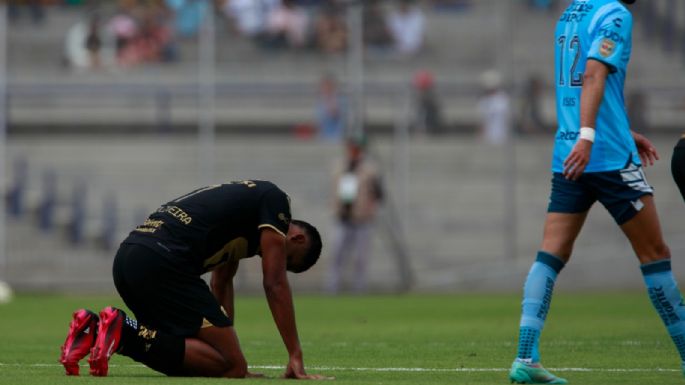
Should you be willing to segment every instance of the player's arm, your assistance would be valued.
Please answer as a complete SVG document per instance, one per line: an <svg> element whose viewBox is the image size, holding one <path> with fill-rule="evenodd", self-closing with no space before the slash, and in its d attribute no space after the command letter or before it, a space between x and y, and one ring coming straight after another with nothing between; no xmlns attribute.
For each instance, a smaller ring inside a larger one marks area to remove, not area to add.
<svg viewBox="0 0 685 385"><path fill-rule="evenodd" d="M596 125L597 117L603 99L607 77L610 70L607 65L599 61L593 59L589 59L586 64L586 68L583 77L583 83L580 104L580 117L581 127L587 127L595 129ZM583 138L579 138L572 150L564 162L564 175L567 179L576 180L582 175L589 161L593 142Z"/></svg>
<svg viewBox="0 0 685 385"><path fill-rule="evenodd" d="M296 327L292 296L287 276L287 262L285 250L285 236L268 227L262 229L260 236L260 244L262 255L263 285L271 313L288 352L290 360L302 362L302 352ZM302 364L301 374L304 374L304 368Z"/></svg>
<svg viewBox="0 0 685 385"><path fill-rule="evenodd" d="M284 377L302 379L318 378L318 376L307 376L304 367L301 347L296 326L292 296L287 276L287 265L285 249L285 236L267 227L262 229L260 237L260 243L262 254L263 286L272 315L289 355L289 362Z"/></svg>
<svg viewBox="0 0 685 385"><path fill-rule="evenodd" d="M229 262L219 266L212 271L210 282L210 286L213 293L218 302L225 310L229 318L233 321L235 313L234 308L234 294L233 279L236 273L239 263L240 262Z"/></svg>

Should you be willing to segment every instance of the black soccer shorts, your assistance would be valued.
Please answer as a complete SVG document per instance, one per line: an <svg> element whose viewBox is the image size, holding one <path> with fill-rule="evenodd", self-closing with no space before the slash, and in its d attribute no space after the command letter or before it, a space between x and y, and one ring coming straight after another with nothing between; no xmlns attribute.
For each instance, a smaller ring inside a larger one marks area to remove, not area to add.
<svg viewBox="0 0 685 385"><path fill-rule="evenodd" d="M114 260L113 269L114 285L129 309L133 312L138 321L147 327L160 330L176 336L187 337L195 336L202 327L212 326L223 327L232 326L232 320L226 315L203 279L195 274L188 273L182 264L165 257L142 245L124 243L120 247Z"/></svg>

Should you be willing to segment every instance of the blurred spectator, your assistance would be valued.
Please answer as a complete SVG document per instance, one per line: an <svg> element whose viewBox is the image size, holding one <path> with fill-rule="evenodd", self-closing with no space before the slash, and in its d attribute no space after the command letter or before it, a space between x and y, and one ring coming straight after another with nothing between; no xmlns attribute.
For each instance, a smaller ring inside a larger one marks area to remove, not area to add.
<svg viewBox="0 0 685 385"><path fill-rule="evenodd" d="M48 169L43 172L42 179L41 196L37 214L38 216L38 225L40 230L46 232L50 231L54 228L55 211L57 200L57 179L55 171L51 169Z"/></svg>
<svg viewBox="0 0 685 385"><path fill-rule="evenodd" d="M84 180L80 180L75 183L70 202L71 216L67 225L67 238L72 245L78 245L83 243L85 239L86 219L86 210L87 186Z"/></svg>
<svg viewBox="0 0 685 385"><path fill-rule="evenodd" d="M100 17L96 14L91 17L87 34L85 38L85 47L88 52L90 67L93 68L100 68L102 65L101 53L103 41L101 36Z"/></svg>
<svg viewBox="0 0 685 385"><path fill-rule="evenodd" d="M413 85L416 113L414 128L418 134L438 133L442 131L442 121L440 104L437 97L434 86L435 82L433 74L429 71L425 70L421 70L416 72L413 79Z"/></svg>
<svg viewBox="0 0 685 385"><path fill-rule="evenodd" d="M7 213L14 217L21 217L24 213L24 205L26 196L28 181L28 163L25 157L21 156L14 159L13 166L13 176L11 184L8 188L6 199L7 205Z"/></svg>
<svg viewBox="0 0 685 385"><path fill-rule="evenodd" d="M196 36L205 17L209 6L209 0L165 0L168 7L173 11L175 16L174 31L179 37L191 37Z"/></svg>
<svg viewBox="0 0 685 385"><path fill-rule="evenodd" d="M173 61L176 57L176 50L172 34L172 30L168 23L168 14L165 8L158 6L152 6L144 10L142 22L132 44L135 55L136 62L146 62Z"/></svg>
<svg viewBox="0 0 685 385"><path fill-rule="evenodd" d="M287 47L296 48L303 48L307 43L307 37L309 25L309 20L308 15L305 10L295 4L294 0L282 0L282 3L271 12L268 16L266 30L266 46L270 48L283 48Z"/></svg>
<svg viewBox="0 0 685 385"><path fill-rule="evenodd" d="M166 62L176 60L178 55L172 21L173 13L161 2L138 3L134 1L123 0L119 2L119 7L114 15L110 19L104 32L102 30L100 35L111 36L114 41L117 64L122 67L128 67L151 62Z"/></svg>
<svg viewBox="0 0 685 385"><path fill-rule="evenodd" d="M238 32L243 36L251 38L258 38L265 30L268 16L275 7L279 6L279 0L227 0L223 6L223 12L232 22Z"/></svg>
<svg viewBox="0 0 685 385"><path fill-rule="evenodd" d="M363 14L363 38L365 45L373 51L385 51L392 45L392 37L389 30L388 25L381 0L369 0L368 4L364 7Z"/></svg>
<svg viewBox="0 0 685 385"><path fill-rule="evenodd" d="M88 20L81 20L69 28L64 39L64 56L65 64L74 69L97 68L104 67L113 64L114 52L114 43L112 34L102 25L100 16L96 14L92 14Z"/></svg>
<svg viewBox="0 0 685 385"><path fill-rule="evenodd" d="M422 48L424 43L425 25L425 16L419 4L414 0L400 0L399 6L392 11L389 16L388 23L389 30L393 39L395 51L403 55L413 55L418 53Z"/></svg>
<svg viewBox="0 0 685 385"><path fill-rule="evenodd" d="M160 1L152 8L151 14L157 29L160 47L160 59L164 62L171 62L179 59L179 50L177 46L177 39L174 27L173 28L174 16L172 10L167 7L164 2Z"/></svg>
<svg viewBox="0 0 685 385"><path fill-rule="evenodd" d="M493 145L500 146L506 144L511 134L510 98L502 87L502 82L501 75L496 71L490 70L482 74L481 80L485 93L479 102L478 107L481 117L481 134L486 143Z"/></svg>
<svg viewBox="0 0 685 385"><path fill-rule="evenodd" d="M327 283L327 291L332 294L336 294L340 289L345 264L350 261L354 261L354 279L353 288L355 292L363 292L366 288L366 271L372 238L372 233L375 216L378 208L383 199L383 192L380 175L374 163L365 156L366 146L365 140L361 138L352 138L347 141L345 149L346 155L342 163L337 166L334 173L334 204L335 214L338 226L333 252L333 261L330 272L330 278Z"/></svg>
<svg viewBox="0 0 685 385"><path fill-rule="evenodd" d="M544 89L543 81L538 75L534 74L528 78L524 91L523 99L521 104L520 129L523 132L527 133L542 132L547 131L541 113L541 100Z"/></svg>
<svg viewBox="0 0 685 385"><path fill-rule="evenodd" d="M128 1L120 1L119 6L115 14L109 21L107 25L107 30L114 36L116 53L118 64L127 65L132 61L131 57L133 56L131 46L138 32L137 20L133 16L133 12L135 3Z"/></svg>
<svg viewBox="0 0 685 385"><path fill-rule="evenodd" d="M322 139L330 141L337 141L341 139L345 132L346 126L347 104L345 99L339 91L337 79L333 75L327 74L321 78L319 88L319 95L317 103L317 115L319 134Z"/></svg>
<svg viewBox="0 0 685 385"><path fill-rule="evenodd" d="M333 3L328 3L324 7L317 20L316 25L316 42L318 47L322 52L330 54L341 53L346 49L347 41L347 30L345 22L340 16L341 12L340 7Z"/></svg>
<svg viewBox="0 0 685 385"><path fill-rule="evenodd" d="M42 24L45 19L45 14L43 0L9 0L8 14L10 22L18 22L24 11L28 10L32 21L35 24Z"/></svg>

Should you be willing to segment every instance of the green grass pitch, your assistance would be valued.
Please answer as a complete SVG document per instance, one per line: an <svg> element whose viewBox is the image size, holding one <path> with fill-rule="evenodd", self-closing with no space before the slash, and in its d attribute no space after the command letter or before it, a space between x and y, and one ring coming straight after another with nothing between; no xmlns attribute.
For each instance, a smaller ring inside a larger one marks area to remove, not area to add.
<svg viewBox="0 0 685 385"><path fill-rule="evenodd" d="M308 372L335 376L337 384L508 384L507 370L515 353L520 295L463 295L364 296L347 297L296 296L297 319ZM685 382L680 372L677 354L665 330L643 292L615 294L559 294L555 296L541 344L543 363L572 384L676 384ZM72 311L82 306L97 310L107 305L123 306L117 297L18 296L13 302L0 306L0 384L219 384L226 379L167 378L122 356L115 356L110 363L110 375L106 378L90 378L87 366L82 366L80 377L67 377L57 361ZM242 380L251 384L277 384L286 381L278 379L288 358L263 296L236 298L236 326L242 347L252 371L264 373L271 378Z"/></svg>

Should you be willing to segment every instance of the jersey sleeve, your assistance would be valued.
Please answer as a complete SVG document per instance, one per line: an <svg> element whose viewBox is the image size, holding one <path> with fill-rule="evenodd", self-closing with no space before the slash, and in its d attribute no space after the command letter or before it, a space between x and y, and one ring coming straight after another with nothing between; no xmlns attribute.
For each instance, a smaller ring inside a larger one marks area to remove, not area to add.
<svg viewBox="0 0 685 385"><path fill-rule="evenodd" d="M592 59L600 61L609 67L611 72L615 72L620 68L625 67L627 63L626 58L629 53L631 35L633 21L632 16L628 11L622 10L615 10L600 19L598 24L594 29L594 33L592 39L591 47L588 53L588 59Z"/></svg>
<svg viewBox="0 0 685 385"><path fill-rule="evenodd" d="M277 188L269 190L263 195L259 212L258 229L269 228L274 230L285 237L287 233L291 219L290 200L287 194Z"/></svg>

